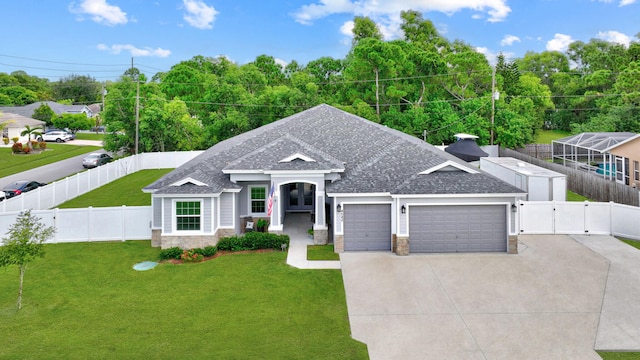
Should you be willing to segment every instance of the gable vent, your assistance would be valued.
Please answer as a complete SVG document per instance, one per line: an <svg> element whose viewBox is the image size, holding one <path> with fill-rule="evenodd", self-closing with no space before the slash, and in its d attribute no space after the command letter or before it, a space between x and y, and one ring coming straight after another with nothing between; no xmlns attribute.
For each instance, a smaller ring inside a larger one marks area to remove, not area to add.
<svg viewBox="0 0 640 360"><path fill-rule="evenodd" d="M291 162L297 160L301 160L307 162L315 162L315 160L314 159L299 153L297 153L290 156L280 160L279 163L287 162Z"/></svg>
<svg viewBox="0 0 640 360"><path fill-rule="evenodd" d="M474 174L479 173L479 171L473 169L449 160L437 165L432 167L419 173L419 174L423 175L428 174L435 172L456 171L462 171L467 173Z"/></svg>
<svg viewBox="0 0 640 360"><path fill-rule="evenodd" d="M190 178L186 178L181 180L180 180L170 185L171 186L181 186L186 184L190 184L198 186L206 186L208 185L200 181Z"/></svg>

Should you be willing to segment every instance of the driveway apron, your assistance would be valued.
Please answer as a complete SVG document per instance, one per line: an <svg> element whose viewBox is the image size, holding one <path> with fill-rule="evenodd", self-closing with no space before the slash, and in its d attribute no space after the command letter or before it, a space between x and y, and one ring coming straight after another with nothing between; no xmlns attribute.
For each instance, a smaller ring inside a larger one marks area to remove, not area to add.
<svg viewBox="0 0 640 360"><path fill-rule="evenodd" d="M341 262L352 334L354 338L367 344L372 359L601 359L594 350L610 261L567 236L520 236L519 255L495 254L414 254L404 257L384 252L341 253Z"/></svg>

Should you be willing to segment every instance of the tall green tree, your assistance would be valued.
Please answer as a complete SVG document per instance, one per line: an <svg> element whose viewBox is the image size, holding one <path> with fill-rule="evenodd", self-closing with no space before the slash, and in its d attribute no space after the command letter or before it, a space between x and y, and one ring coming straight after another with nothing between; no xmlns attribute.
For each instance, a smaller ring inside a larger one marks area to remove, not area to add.
<svg viewBox="0 0 640 360"><path fill-rule="evenodd" d="M2 240L4 246L0 246L0 267L15 265L19 268L19 284L17 304L18 311L22 309L22 301L24 278L28 264L36 259L44 256L45 252L43 243L47 240L53 237L56 231L54 227L44 225L38 217L33 215L29 209L20 213L17 218L15 223L11 225L7 233L8 237Z"/></svg>
<svg viewBox="0 0 640 360"><path fill-rule="evenodd" d="M32 118L37 119L43 121L45 121L47 125L51 125L53 124L52 120L55 116L54 112L46 103L42 103L36 110L35 108Z"/></svg>
<svg viewBox="0 0 640 360"><path fill-rule="evenodd" d="M91 104L99 101L102 93L102 84L97 81L93 77L86 75L79 75L74 74L63 77L52 85L55 99L71 99L72 102L76 104Z"/></svg>
<svg viewBox="0 0 640 360"><path fill-rule="evenodd" d="M352 46L356 46L361 40L366 39L370 39L383 40L383 37L377 25L373 20L368 17L356 16L354 19L354 26L352 30L353 35L352 42Z"/></svg>

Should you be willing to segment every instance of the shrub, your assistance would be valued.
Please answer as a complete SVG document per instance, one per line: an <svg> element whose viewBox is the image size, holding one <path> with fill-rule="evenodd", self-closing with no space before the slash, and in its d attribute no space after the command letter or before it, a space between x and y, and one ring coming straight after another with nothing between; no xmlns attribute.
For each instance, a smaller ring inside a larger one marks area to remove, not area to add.
<svg viewBox="0 0 640 360"><path fill-rule="evenodd" d="M161 260L176 259L180 259L180 257L183 252L182 248L176 247L171 247L173 248L169 248L161 250L159 255Z"/></svg>
<svg viewBox="0 0 640 360"><path fill-rule="evenodd" d="M8 145L10 140L8 139L10 138L4 137L3 138L3 143L6 145Z"/></svg>
<svg viewBox="0 0 640 360"><path fill-rule="evenodd" d="M218 250L235 251L265 249L281 249L282 244L286 244L288 249L290 239L288 235L281 235L272 233L250 232L242 236L233 236L220 239L217 246Z"/></svg>
<svg viewBox="0 0 640 360"><path fill-rule="evenodd" d="M215 255L215 254L217 251L217 250L216 246L207 246L204 248L197 248L191 249L195 252L205 257L209 257Z"/></svg>
<svg viewBox="0 0 640 360"><path fill-rule="evenodd" d="M180 256L180 259L184 262L199 262L203 260L204 256L197 251L202 249L191 249L189 250L184 250Z"/></svg>
<svg viewBox="0 0 640 360"><path fill-rule="evenodd" d="M14 153L18 153L22 152L23 147L21 143L17 142L13 142L15 143L12 146L12 152Z"/></svg>
<svg viewBox="0 0 640 360"><path fill-rule="evenodd" d="M15 143L18 143L19 139L18 137L12 137L11 139L15 145Z"/></svg>
<svg viewBox="0 0 640 360"><path fill-rule="evenodd" d="M22 150L22 152L26 153L24 154L29 154L31 152L31 148L28 146L24 146Z"/></svg>
<svg viewBox="0 0 640 360"><path fill-rule="evenodd" d="M48 144L44 141L40 141L38 144L39 148L42 149L46 149L47 145Z"/></svg>

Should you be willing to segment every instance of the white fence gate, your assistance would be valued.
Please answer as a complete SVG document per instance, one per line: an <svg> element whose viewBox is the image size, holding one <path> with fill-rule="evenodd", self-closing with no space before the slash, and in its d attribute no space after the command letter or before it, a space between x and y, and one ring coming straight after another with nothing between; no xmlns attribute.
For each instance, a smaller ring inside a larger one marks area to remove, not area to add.
<svg viewBox="0 0 640 360"><path fill-rule="evenodd" d="M519 202L518 207L519 234L580 234L611 235L640 240L640 208L611 202L606 203L600 202L581 202L532 201L528 202Z"/></svg>

